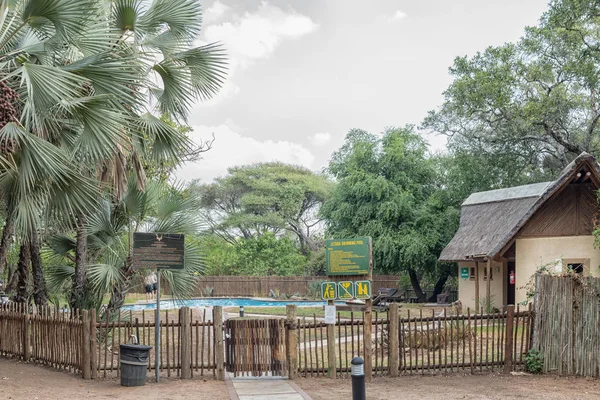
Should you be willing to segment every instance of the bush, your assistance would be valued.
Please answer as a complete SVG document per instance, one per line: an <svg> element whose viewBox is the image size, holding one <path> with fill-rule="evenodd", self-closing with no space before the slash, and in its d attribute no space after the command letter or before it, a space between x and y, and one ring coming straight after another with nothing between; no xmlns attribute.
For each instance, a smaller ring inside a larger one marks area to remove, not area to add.
<svg viewBox="0 0 600 400"><path fill-rule="evenodd" d="M528 352L525 358L525 367L528 372L535 374L541 373L543 368L544 361L543 360L543 355L537 350L532 349L528 351Z"/></svg>

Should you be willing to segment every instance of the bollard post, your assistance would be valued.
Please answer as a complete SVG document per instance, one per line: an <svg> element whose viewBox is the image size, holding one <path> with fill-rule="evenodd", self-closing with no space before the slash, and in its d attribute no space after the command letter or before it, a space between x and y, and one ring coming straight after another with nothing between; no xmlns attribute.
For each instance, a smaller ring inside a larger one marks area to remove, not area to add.
<svg viewBox="0 0 600 400"><path fill-rule="evenodd" d="M352 400L366 400L365 374L364 371L364 360L360 357L356 357L351 360L352 392Z"/></svg>
<svg viewBox="0 0 600 400"><path fill-rule="evenodd" d="M239 309L239 315L240 317L244 317L244 306L240 306Z"/></svg>

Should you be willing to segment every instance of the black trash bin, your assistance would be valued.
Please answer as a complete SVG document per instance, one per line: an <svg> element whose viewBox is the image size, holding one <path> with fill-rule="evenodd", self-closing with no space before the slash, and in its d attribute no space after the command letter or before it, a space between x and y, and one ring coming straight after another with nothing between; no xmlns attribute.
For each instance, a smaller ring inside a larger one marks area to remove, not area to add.
<svg viewBox="0 0 600 400"><path fill-rule="evenodd" d="M149 353L152 347L150 346L135 344L121 344L120 348L121 386L141 386L145 385L149 359Z"/></svg>

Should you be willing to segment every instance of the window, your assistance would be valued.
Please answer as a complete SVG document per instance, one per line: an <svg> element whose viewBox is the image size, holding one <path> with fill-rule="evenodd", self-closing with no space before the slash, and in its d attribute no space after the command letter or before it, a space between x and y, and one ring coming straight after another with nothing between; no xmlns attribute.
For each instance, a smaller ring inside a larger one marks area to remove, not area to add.
<svg viewBox="0 0 600 400"><path fill-rule="evenodd" d="M469 278L471 280L475 280L475 267L471 267L470 269L470 273Z"/></svg>
<svg viewBox="0 0 600 400"><path fill-rule="evenodd" d="M584 270L584 264L582 263L568 263L567 266L567 271L576 273L577 274L583 274Z"/></svg>
<svg viewBox="0 0 600 400"><path fill-rule="evenodd" d="M562 262L563 269L563 273L573 273L584 276L589 276L590 267L589 269L590 261L589 257L586 259L580 258L578 259L563 259Z"/></svg>
<svg viewBox="0 0 600 400"><path fill-rule="evenodd" d="M487 281L488 275L489 272L489 276L490 280L493 280L493 274L492 267L484 267L484 273L483 280L486 281Z"/></svg>

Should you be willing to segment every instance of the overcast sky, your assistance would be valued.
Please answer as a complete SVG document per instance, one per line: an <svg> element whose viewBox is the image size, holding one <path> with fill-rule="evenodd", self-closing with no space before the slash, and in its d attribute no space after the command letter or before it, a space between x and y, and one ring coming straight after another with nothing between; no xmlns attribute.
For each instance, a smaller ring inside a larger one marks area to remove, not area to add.
<svg viewBox="0 0 600 400"><path fill-rule="evenodd" d="M283 1L219 0L203 2L203 42L222 41L228 53L230 66L226 84L213 100L195 106L189 122L194 129L192 135L195 140L216 138L213 148L198 162L184 166L177 174L180 179L189 180L198 178L206 182L225 174L230 166L277 160L302 165L316 171L326 166L332 152L340 147L348 130L358 127L378 134L386 127L420 123L428 111L441 105L443 92L452 81L447 71L455 57L474 54L490 46L518 40L526 25L535 25L546 7L548 0L289 0ZM434 151L444 149L445 137L426 137Z"/></svg>

